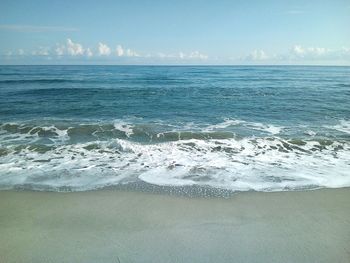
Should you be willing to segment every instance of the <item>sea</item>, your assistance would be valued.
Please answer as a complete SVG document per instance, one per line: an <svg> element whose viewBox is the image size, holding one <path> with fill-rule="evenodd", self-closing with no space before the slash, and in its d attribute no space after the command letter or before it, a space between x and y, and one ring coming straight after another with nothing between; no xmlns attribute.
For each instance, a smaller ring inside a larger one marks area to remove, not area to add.
<svg viewBox="0 0 350 263"><path fill-rule="evenodd" d="M330 66L0 66L0 189L23 189L45 191L83 191L119 187L135 187L144 185L174 189L188 187L217 189L234 192L251 191L283 191L350 187L350 67Z"/></svg>

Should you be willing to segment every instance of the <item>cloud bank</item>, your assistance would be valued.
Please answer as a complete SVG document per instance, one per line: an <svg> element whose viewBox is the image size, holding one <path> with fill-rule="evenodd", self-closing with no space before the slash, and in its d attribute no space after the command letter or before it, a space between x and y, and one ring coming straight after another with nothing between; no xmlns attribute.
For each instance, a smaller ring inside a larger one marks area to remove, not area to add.
<svg viewBox="0 0 350 263"><path fill-rule="evenodd" d="M298 60L339 60L343 59L345 60L350 59L350 48L343 47L340 49L332 49L321 47L304 47L300 45L296 45L292 48L291 53L291 59Z"/></svg>
<svg viewBox="0 0 350 263"><path fill-rule="evenodd" d="M30 53L34 56L47 56L59 58L67 58L72 57L89 58L96 57L108 59L118 59L116 58L125 59L130 58L164 60L177 60L181 61L192 60L207 60L209 56L205 54L198 51L171 53L164 53L160 52L143 54L130 48L126 48L119 44L116 47L114 51L106 44L102 42L98 42L97 47L85 47L80 43L76 42L69 38L68 38L64 44L56 44L56 47L53 48L49 47L40 47ZM15 53L11 52L12 53L7 55L11 56ZM21 55L24 53L22 49Z"/></svg>
<svg viewBox="0 0 350 263"><path fill-rule="evenodd" d="M210 56L197 50L185 52L181 51L172 53L157 52L149 53L145 53L117 44L114 49L104 42L98 42L93 46L87 47L82 44L71 39L67 38L64 44L57 44L54 47L40 46L34 50L28 50L21 48L5 52L2 56L7 62L11 59L17 60L24 59L41 59L46 58L53 61L57 60L64 61L82 61L86 60L103 62L102 61L121 63L128 63L126 62L146 64L148 63L155 64L174 63L195 64L195 63L216 64L304 64L350 64L350 47L342 47L337 49L333 49L324 47L308 47L297 44L288 49L283 53L276 54L262 49L255 49L243 56L231 57L224 57L214 56Z"/></svg>
<svg viewBox="0 0 350 263"><path fill-rule="evenodd" d="M350 48L343 47L338 49L333 49L322 47L305 47L301 45L295 45L286 52L278 54L273 53L269 53L265 51L260 49L254 50L249 54L245 56L237 58L232 58L232 60L237 60L249 62L255 62L278 63L283 63L283 62L300 64L304 62L309 63L318 62L333 63L341 61L346 62L347 60L350 65Z"/></svg>

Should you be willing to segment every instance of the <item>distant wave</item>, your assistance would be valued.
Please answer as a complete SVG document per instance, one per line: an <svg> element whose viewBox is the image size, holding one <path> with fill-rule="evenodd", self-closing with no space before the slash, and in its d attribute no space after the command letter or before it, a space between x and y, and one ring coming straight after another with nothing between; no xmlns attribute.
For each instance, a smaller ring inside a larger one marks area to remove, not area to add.
<svg viewBox="0 0 350 263"><path fill-rule="evenodd" d="M68 79L59 79L55 78L55 79L46 78L44 79L18 79L4 80L0 80L0 84L19 84L24 83L22 84L37 83L41 83L45 84L56 83L73 82L74 82L74 80Z"/></svg>

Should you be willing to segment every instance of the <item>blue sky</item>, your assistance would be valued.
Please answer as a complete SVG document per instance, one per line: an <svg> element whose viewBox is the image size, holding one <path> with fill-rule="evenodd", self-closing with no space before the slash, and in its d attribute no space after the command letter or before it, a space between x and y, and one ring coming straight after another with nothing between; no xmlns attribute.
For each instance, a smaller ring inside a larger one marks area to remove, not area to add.
<svg viewBox="0 0 350 263"><path fill-rule="evenodd" d="M350 0L306 1L249 0L243 1L202 1L194 0L160 1L132 0L122 1L42 0L1 0L0 5L0 64L7 64L301 64L350 65Z"/></svg>

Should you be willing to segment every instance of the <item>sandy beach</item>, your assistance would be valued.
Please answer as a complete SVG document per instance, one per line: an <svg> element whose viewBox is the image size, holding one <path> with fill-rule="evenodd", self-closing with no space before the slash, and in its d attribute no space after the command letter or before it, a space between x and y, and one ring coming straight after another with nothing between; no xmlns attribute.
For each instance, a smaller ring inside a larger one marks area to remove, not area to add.
<svg viewBox="0 0 350 263"><path fill-rule="evenodd" d="M350 262L350 188L329 189L301 192L256 193L241 193L227 199L219 198L192 198L136 192L108 190L86 192L64 193L20 191L0 191L0 262L153 262L309 262Z"/></svg>

